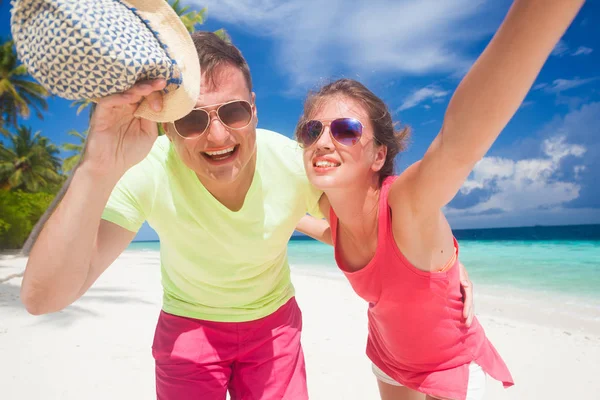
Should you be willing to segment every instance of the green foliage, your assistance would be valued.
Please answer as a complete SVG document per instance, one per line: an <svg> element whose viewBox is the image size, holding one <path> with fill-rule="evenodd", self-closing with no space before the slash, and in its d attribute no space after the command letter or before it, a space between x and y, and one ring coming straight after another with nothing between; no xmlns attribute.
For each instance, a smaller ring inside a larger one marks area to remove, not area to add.
<svg viewBox="0 0 600 400"><path fill-rule="evenodd" d="M30 78L24 65L18 65L18 58L16 53L13 48L14 44L12 40L8 40L0 45L0 133L4 136L8 136L7 127L17 127L17 123L18 117L27 118L30 116L32 108L38 118L43 119L42 111L47 110L47 103L45 99L49 94L45 88Z"/></svg>
<svg viewBox="0 0 600 400"><path fill-rule="evenodd" d="M195 25L199 24L200 25L204 23L206 16L207 7L199 11L189 11L190 6L180 7L180 0L176 0L174 1L169 1L169 3L173 9L180 18L187 30L191 33L195 32Z"/></svg>
<svg viewBox="0 0 600 400"><path fill-rule="evenodd" d="M71 105L71 107L72 107L78 106L77 107L76 115L78 115L85 109L93 103L93 101L89 99L82 99L74 101Z"/></svg>
<svg viewBox="0 0 600 400"><path fill-rule="evenodd" d="M62 169L64 173L67 173L73 170L73 169L78 163L83 153L84 148L88 133L88 129L80 133L75 130L72 130L68 132L69 135L74 136L79 139L79 143L67 143L62 145L62 149L66 151L71 151L76 153L63 161Z"/></svg>
<svg viewBox="0 0 600 400"><path fill-rule="evenodd" d="M225 29L223 28L213 32L220 38L226 42L231 43L231 39L229 35Z"/></svg>
<svg viewBox="0 0 600 400"><path fill-rule="evenodd" d="M43 190L47 185L59 183L62 178L59 172L61 161L58 157L59 149L46 138L38 132L32 135L30 127L19 127L16 134L10 135L9 139L10 143L9 147L0 144L0 189L7 190L11 189L15 190L19 189L31 192Z"/></svg>
<svg viewBox="0 0 600 400"><path fill-rule="evenodd" d="M196 29L195 25L203 25L206 19L207 9L206 7L198 11L189 11L190 6L180 7L180 0L170 0L169 3L181 20L188 31L188 32L193 33ZM232 42L230 38L226 31L223 28L213 32L222 39L228 42Z"/></svg>
<svg viewBox="0 0 600 400"><path fill-rule="evenodd" d="M67 177L59 171L69 172L76 166L83 152L88 131L79 133L73 130L68 133L79 139L79 143L68 143L61 146L63 150L76 153L62 161L59 157L59 148L38 132L32 134L31 129L18 125L18 118L28 118L33 111L39 119L43 119L42 112L47 110L48 106L46 99L49 95L48 91L29 76L26 67L19 63L12 39L4 41L0 39L0 136L6 137L5 143L0 142L0 250L21 248L35 225L60 190ZM190 34L194 32L197 25L203 25L206 19L207 7L197 11L191 11L189 6L182 7L179 0L168 0ZM80 100L72 103L77 109L77 115L90 106L90 118L95 104L90 100ZM214 31L221 39L232 42L224 28ZM159 134L165 133L159 123Z"/></svg>
<svg viewBox="0 0 600 400"><path fill-rule="evenodd" d="M37 193L28 193L20 191L14 191L0 190L0 250L9 249L17 249L21 248L35 224L52 202L55 195L41 192Z"/></svg>

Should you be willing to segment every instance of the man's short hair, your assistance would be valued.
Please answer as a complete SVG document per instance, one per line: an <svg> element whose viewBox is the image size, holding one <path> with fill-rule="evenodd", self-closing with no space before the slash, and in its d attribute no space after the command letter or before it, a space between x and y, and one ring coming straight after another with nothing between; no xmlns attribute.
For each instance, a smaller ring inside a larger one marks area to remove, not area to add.
<svg viewBox="0 0 600 400"><path fill-rule="evenodd" d="M239 69L243 74L250 92L252 91L252 81L248 64L239 49L229 42L222 39L214 33L205 31L197 31L191 34L199 59L202 73L208 83L215 85L215 72L220 65L228 64Z"/></svg>

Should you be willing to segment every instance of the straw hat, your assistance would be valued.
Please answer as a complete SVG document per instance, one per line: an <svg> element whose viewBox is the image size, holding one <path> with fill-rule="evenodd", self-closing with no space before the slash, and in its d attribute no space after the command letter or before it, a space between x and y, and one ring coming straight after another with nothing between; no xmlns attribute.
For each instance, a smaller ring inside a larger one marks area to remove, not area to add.
<svg viewBox="0 0 600 400"><path fill-rule="evenodd" d="M195 104L200 91L200 67L196 50L189 33L170 5L164 0L12 0L11 30L18 54L32 76L43 86L57 96L72 100L89 99L96 101L100 98L127 90L140 80L163 78L167 80L162 111L156 114L144 101L136 111L137 116L159 122L169 122L179 119L191 111Z"/></svg>

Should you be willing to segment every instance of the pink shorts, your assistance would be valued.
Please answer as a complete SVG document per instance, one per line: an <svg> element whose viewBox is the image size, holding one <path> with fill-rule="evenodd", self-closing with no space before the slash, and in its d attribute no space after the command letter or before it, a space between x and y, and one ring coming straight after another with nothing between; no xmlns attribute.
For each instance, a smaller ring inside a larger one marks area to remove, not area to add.
<svg viewBox="0 0 600 400"><path fill-rule="evenodd" d="M300 342L302 326L301 312L294 297L274 313L258 320L236 323L206 321L172 315L161 311L156 330L152 351L156 368L156 387L158 400L185 400L189 399L224 400L228 390L232 400L308 399L304 357Z"/></svg>

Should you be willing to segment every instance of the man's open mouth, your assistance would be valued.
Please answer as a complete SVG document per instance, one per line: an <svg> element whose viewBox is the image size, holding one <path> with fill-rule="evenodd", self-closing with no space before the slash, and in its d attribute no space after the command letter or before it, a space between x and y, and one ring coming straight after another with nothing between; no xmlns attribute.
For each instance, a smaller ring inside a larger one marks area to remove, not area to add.
<svg viewBox="0 0 600 400"><path fill-rule="evenodd" d="M237 145L218 150L202 152L202 155L206 158L212 161L222 161L232 157L237 151L240 145Z"/></svg>

